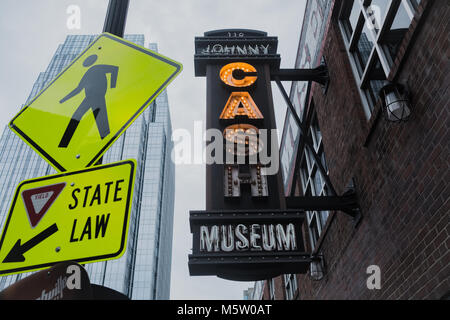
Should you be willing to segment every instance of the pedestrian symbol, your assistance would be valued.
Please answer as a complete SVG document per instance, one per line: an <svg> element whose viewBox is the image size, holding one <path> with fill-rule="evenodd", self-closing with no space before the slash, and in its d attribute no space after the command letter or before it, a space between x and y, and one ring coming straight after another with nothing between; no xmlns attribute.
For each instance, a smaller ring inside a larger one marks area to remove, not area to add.
<svg viewBox="0 0 450 320"><path fill-rule="evenodd" d="M119 67L110 65L94 65L87 70L77 87L66 96L59 101L61 104L80 93L84 89L85 93L85 97L74 113L69 123L59 144L59 147L66 148L68 145L80 121L87 111L91 109L94 115L101 139L104 139L110 132L105 99L105 95L108 87L106 74L111 74L111 79L110 88L112 89L116 87L118 72ZM94 64L99 56L95 55L91 55L84 60L83 65L84 67L88 67Z"/></svg>
<svg viewBox="0 0 450 320"><path fill-rule="evenodd" d="M105 32L94 41L76 58L27 105L10 121L10 128L58 171L70 171L94 165L105 152L182 70L181 64L150 50Z"/></svg>

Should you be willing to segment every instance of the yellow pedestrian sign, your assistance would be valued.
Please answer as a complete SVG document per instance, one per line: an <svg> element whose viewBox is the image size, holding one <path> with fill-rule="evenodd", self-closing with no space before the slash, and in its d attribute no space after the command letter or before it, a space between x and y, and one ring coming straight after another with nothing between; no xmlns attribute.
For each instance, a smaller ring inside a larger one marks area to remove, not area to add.
<svg viewBox="0 0 450 320"><path fill-rule="evenodd" d="M93 165L113 143L150 104L181 71L182 65L155 52L105 32L94 41L44 89L10 121L10 128L54 167L58 171L74 170Z"/></svg>
<svg viewBox="0 0 450 320"><path fill-rule="evenodd" d="M125 252L133 191L136 163L134 159L109 164L27 180L20 183L16 190L0 240L0 275L17 273L49 267L57 263L67 261L75 261L82 263L114 259L119 257Z"/></svg>

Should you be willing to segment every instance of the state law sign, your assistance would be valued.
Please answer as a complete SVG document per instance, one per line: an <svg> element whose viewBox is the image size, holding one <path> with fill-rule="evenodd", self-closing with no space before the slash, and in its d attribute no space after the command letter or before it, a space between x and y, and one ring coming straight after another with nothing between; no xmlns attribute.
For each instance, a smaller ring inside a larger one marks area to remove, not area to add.
<svg viewBox="0 0 450 320"><path fill-rule="evenodd" d="M126 160L110 164L27 180L20 183L16 190L0 240L0 275L10 274L45 268L64 261L76 261L80 263L108 260L120 257L125 249L133 190L136 164L135 160Z"/></svg>
<svg viewBox="0 0 450 320"><path fill-rule="evenodd" d="M69 171L93 165L103 154L181 71L182 65L157 53L105 32L95 40L25 107L10 122L10 128L58 171Z"/></svg>

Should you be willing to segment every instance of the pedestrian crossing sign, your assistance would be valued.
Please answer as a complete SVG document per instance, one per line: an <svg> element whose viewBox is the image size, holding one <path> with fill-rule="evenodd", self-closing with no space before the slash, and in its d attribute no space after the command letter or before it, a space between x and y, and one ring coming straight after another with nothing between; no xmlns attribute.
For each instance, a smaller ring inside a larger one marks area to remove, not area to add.
<svg viewBox="0 0 450 320"><path fill-rule="evenodd" d="M106 151L182 70L181 64L148 49L107 33L103 33L94 41L11 120L9 126L22 139L54 167L57 171L70 171L94 165Z"/></svg>

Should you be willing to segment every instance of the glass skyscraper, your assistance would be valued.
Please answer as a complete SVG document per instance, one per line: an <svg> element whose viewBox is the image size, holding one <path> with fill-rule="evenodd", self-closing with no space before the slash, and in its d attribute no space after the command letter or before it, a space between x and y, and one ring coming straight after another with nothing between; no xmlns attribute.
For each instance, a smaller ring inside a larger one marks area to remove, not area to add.
<svg viewBox="0 0 450 320"><path fill-rule="evenodd" d="M172 128L166 91L163 91L159 96L113 145L103 156L103 164L132 158L137 160L136 176L126 252L121 258L115 260L86 264L85 267L89 275L91 283L100 284L118 291L133 299L169 299L173 226L175 167L170 157L173 146L171 139ZM15 188L23 180L56 173L54 169L12 132L9 128L5 128L0 140L0 224L3 228ZM58 48L45 72L40 73L27 101L31 100L41 90L97 37L94 35L69 35ZM24 273L0 277L0 291L29 274ZM125 35L125 39L144 47L144 35ZM149 44L149 49L157 52L157 44Z"/></svg>

